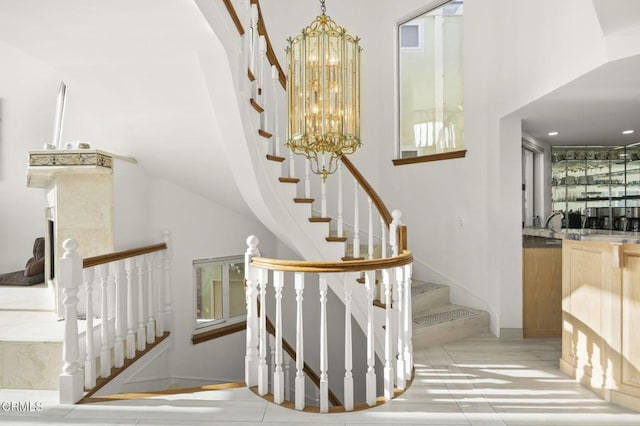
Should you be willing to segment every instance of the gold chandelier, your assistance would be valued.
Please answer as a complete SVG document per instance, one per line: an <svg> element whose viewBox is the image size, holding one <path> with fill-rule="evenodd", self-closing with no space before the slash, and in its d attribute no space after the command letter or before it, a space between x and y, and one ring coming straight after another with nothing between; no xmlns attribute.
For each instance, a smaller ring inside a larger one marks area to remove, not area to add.
<svg viewBox="0 0 640 426"><path fill-rule="evenodd" d="M287 48L288 68L287 90L288 96L288 136L286 145L293 153L304 156L309 160L311 171L326 180L327 176L336 170L338 161L342 155L352 154L361 146L360 135L360 53L359 38L350 35L326 15L325 1L321 0L321 14L297 36L287 40L289 44Z"/></svg>

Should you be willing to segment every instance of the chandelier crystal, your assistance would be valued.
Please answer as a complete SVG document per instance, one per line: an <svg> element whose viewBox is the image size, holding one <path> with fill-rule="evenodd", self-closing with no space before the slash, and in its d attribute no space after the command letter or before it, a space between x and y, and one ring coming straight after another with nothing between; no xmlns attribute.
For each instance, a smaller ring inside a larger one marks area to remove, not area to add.
<svg viewBox="0 0 640 426"><path fill-rule="evenodd" d="M321 0L321 14L297 36L289 39L287 48L288 68L287 90L288 96L288 136L286 145L293 153L304 156L309 160L311 171L326 180L327 176L336 170L338 162L342 155L352 154L361 146L360 133L360 39L350 35L326 15L325 0Z"/></svg>

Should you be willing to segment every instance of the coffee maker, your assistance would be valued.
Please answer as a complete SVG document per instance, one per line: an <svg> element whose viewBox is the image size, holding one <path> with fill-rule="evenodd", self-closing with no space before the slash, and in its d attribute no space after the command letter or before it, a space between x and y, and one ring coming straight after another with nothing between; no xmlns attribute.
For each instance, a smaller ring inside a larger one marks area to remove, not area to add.
<svg viewBox="0 0 640 426"><path fill-rule="evenodd" d="M613 227L612 217L610 214L612 210L608 207L602 207L598 209L598 218L599 216L598 225L599 229L607 230L611 230Z"/></svg>
<svg viewBox="0 0 640 426"><path fill-rule="evenodd" d="M627 223L626 218L626 208L622 207L612 207L612 211L613 227L614 230L622 231L626 230Z"/></svg>

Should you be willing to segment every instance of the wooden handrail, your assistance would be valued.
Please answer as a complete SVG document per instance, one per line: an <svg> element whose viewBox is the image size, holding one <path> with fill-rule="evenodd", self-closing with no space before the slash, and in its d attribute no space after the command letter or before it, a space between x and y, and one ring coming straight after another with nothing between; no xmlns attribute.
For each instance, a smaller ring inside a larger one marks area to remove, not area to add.
<svg viewBox="0 0 640 426"><path fill-rule="evenodd" d="M391 224L393 219L388 209L380 197L377 193L360 172L347 156L342 155L341 160L345 166L372 200L377 209L387 226Z"/></svg>
<svg viewBox="0 0 640 426"><path fill-rule="evenodd" d="M90 257L83 259L83 268L87 268L120 260L167 249L167 244L165 243L156 244L127 250Z"/></svg>
<svg viewBox="0 0 640 426"><path fill-rule="evenodd" d="M303 364L303 370L309 379L320 389L320 378L314 370L305 362ZM297 357L295 349L291 346L285 338L282 338L282 344L283 350L287 353L292 360L295 361ZM331 403L334 407L342 406L341 402L335 394L328 388L328 398ZM268 317L266 317L266 326L267 332L275 337L275 328L274 326Z"/></svg>
<svg viewBox="0 0 640 426"><path fill-rule="evenodd" d="M279 80L282 87L286 90L286 83L287 79L285 74L276 56L268 35L261 10L259 0L251 0L251 4L256 4L258 9L258 34L265 36L266 46L266 55L269 60L270 64L276 66L279 76Z"/></svg>
<svg viewBox="0 0 640 426"><path fill-rule="evenodd" d="M241 36L244 35L245 32L241 22L233 5L231 0L223 0L226 7L233 21L236 28Z"/></svg>
<svg viewBox="0 0 640 426"><path fill-rule="evenodd" d="M253 257L251 263L252 266L264 269L289 272L305 272L328 273L353 272L357 272L391 268L410 264L413 260L412 252L405 250L399 256L380 259L356 260L351 260L334 262L326 261L308 261L286 260L273 259L260 257Z"/></svg>

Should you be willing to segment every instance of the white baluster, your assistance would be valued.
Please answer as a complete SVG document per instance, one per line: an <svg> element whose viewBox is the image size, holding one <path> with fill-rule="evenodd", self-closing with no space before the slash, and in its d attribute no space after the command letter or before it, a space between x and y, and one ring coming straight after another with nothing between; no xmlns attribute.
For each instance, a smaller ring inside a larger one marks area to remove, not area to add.
<svg viewBox="0 0 640 426"><path fill-rule="evenodd" d="M321 217L328 217L327 210L327 183L325 179L321 179ZM322 165L324 169L326 162L325 154L323 154L322 157Z"/></svg>
<svg viewBox="0 0 640 426"><path fill-rule="evenodd" d="M79 341L77 318L77 305L79 301L77 297L78 289L82 282L82 260L77 252L78 244L76 240L68 239L63 242L64 253L58 264L59 268L58 283L63 293L63 302L65 322L64 326L63 359L63 368L59 378L60 404L73 404L81 399L83 392L83 383L82 372L80 368Z"/></svg>
<svg viewBox="0 0 640 426"><path fill-rule="evenodd" d="M406 333L404 329L405 325L405 308L403 268L398 266L394 271L395 281L393 284L397 292L394 302L394 307L397 313L397 353L398 351L396 368L397 378L397 387L404 390L406 381L405 373L404 346L404 338Z"/></svg>
<svg viewBox="0 0 640 426"><path fill-rule="evenodd" d="M271 372L275 372L275 356L276 358L275 351L276 353L275 344L275 337L269 334L270 361L269 364ZM269 387L271 394L274 394L274 382L270 375L269 377Z"/></svg>
<svg viewBox="0 0 640 426"><path fill-rule="evenodd" d="M248 248L245 254L246 303L247 307L246 351L245 360L245 384L250 387L258 384L258 357L259 327L257 308L257 297L258 293L255 267L251 266L251 258L260 255L258 248L259 240L254 236L249 236L246 241Z"/></svg>
<svg viewBox="0 0 640 426"><path fill-rule="evenodd" d="M376 403L376 376L375 369L374 326L373 307L375 276L375 271L365 271L365 286L367 293L367 362L366 385L366 403L370 406L374 406Z"/></svg>
<svg viewBox="0 0 640 426"><path fill-rule="evenodd" d="M260 117L260 128L266 131L269 131L268 126L268 120L269 110L268 99L266 95L266 80L265 76L266 46L266 40L264 35L260 35L258 43L259 48L258 59L258 74L257 78L258 84L258 92L257 101L263 108L263 112Z"/></svg>
<svg viewBox="0 0 640 426"><path fill-rule="evenodd" d="M295 159L294 154L292 150L289 150L289 177L291 178L295 178Z"/></svg>
<svg viewBox="0 0 640 426"><path fill-rule="evenodd" d="M131 359L135 357L136 348L135 321L135 305L133 283L133 278L134 258L127 258L125 261L125 267L127 291L126 303L127 309L127 331L126 342L127 358Z"/></svg>
<svg viewBox="0 0 640 426"><path fill-rule="evenodd" d="M154 304L155 298L154 294L153 271L153 262L154 256L153 253L144 255L147 268L147 312L146 335L146 342L151 345L155 340L155 319Z"/></svg>
<svg viewBox="0 0 640 426"><path fill-rule="evenodd" d="M412 335L412 306L411 302L412 274L412 265L410 264L404 266L405 298L405 305L404 328L405 333L404 346L405 372L405 376L406 380L410 380L413 369L413 358Z"/></svg>
<svg viewBox="0 0 640 426"><path fill-rule="evenodd" d="M401 217L402 215L400 211L396 209L392 211L392 217L393 219L390 228L389 238L392 250L392 256L399 256L398 239L398 228L401 224Z"/></svg>
<svg viewBox="0 0 640 426"><path fill-rule="evenodd" d="M394 394L394 375L392 361L392 340L391 333L392 329L391 320L391 282L389 270L385 269L382 272L382 277L384 289L385 311L385 345L384 374L384 398L388 400L392 399Z"/></svg>
<svg viewBox="0 0 640 426"><path fill-rule="evenodd" d="M279 127L279 98L278 94L279 76L278 70L276 66L272 64L271 68L272 86L273 109L274 107L273 120L273 136L274 150L275 156L280 156L280 143L281 143Z"/></svg>
<svg viewBox="0 0 640 426"><path fill-rule="evenodd" d="M267 340L266 319L267 315L266 308L266 296L267 276L267 270L259 269L255 273L258 279L260 303L259 326L259 353L258 376L258 395L264 395L268 393L268 366L266 362L267 350Z"/></svg>
<svg viewBox="0 0 640 426"><path fill-rule="evenodd" d="M171 269L172 249L171 234L169 230L163 230L162 234L163 236L163 242L168 246L163 252L162 260L163 278L163 302L164 306L163 311L163 315L164 331L170 331L172 328L172 319L173 315L172 310L172 299L171 276Z"/></svg>
<svg viewBox="0 0 640 426"><path fill-rule="evenodd" d="M381 216L380 220L381 224L381 258L386 258L387 256L387 227L385 222L383 218Z"/></svg>
<svg viewBox="0 0 640 426"><path fill-rule="evenodd" d="M284 273L281 271L273 271L273 278L275 293L276 310L275 327L275 355L274 382L274 388L273 392L274 398L274 403L281 404L285 398L284 381L285 379L282 366L283 360L282 337L282 292L284 284Z"/></svg>
<svg viewBox="0 0 640 426"><path fill-rule="evenodd" d="M354 206L354 227L353 250L353 258L360 258L360 240L359 231L360 233L359 224L359 204L358 199L359 185L357 181L355 181Z"/></svg>
<svg viewBox="0 0 640 426"><path fill-rule="evenodd" d="M125 328L124 321L126 318L123 312L123 298L121 274L122 262L113 262L109 265L113 279L115 293L114 302L115 332L114 357L114 368L121 368L124 364L124 342Z"/></svg>
<svg viewBox="0 0 640 426"><path fill-rule="evenodd" d="M258 11L257 4L251 4L251 23L250 32L251 36L250 51L250 60L249 64L250 66L250 70L256 80L252 84L252 92L251 96L255 99L257 99L258 86L257 77L257 67L259 44L258 24L258 20L259 16Z"/></svg>
<svg viewBox="0 0 640 426"><path fill-rule="evenodd" d="M327 278L324 274L320 274L319 284L320 296L320 307L321 311L320 326L320 412L324 413L328 412L328 359L327 336L327 319L326 308L328 285Z"/></svg>
<svg viewBox="0 0 640 426"><path fill-rule="evenodd" d="M343 192L342 169L342 161L338 161L338 202L337 225L337 237L343 237L344 233L343 208L343 199L344 197Z"/></svg>
<svg viewBox="0 0 640 426"><path fill-rule="evenodd" d="M156 337L159 338L163 336L165 328L163 309L163 304L162 300L164 291L163 292L162 280L161 259L162 253L158 252L154 257L154 272L155 300L154 300L156 316L155 315L156 329Z"/></svg>
<svg viewBox="0 0 640 426"><path fill-rule="evenodd" d="M346 273L343 277L345 297L344 299L345 307L345 366L344 389L344 406L346 411L352 411L354 407L354 396L352 368L352 328L351 324L352 320L351 316L352 292Z"/></svg>
<svg viewBox="0 0 640 426"><path fill-rule="evenodd" d="M136 266L138 274L137 285L137 312L138 316L137 321L138 321L137 330L137 350L141 351L145 349L146 345L146 339L145 332L146 334L144 311L144 257L140 256L136 258Z"/></svg>
<svg viewBox="0 0 640 426"><path fill-rule="evenodd" d="M311 192L310 173L310 167L309 160L305 159L304 158L305 168L305 198L311 198Z"/></svg>
<svg viewBox="0 0 640 426"><path fill-rule="evenodd" d="M304 366L303 343L303 313L302 309L304 284L304 274L296 271L295 276L296 308L296 367L295 390L295 409L299 410L303 410L305 406L305 376L303 370Z"/></svg>
<svg viewBox="0 0 640 426"><path fill-rule="evenodd" d="M85 374L85 389L92 389L96 384L96 374L95 363L94 340L93 315L93 292L94 268L88 268L84 270L84 278L86 290L86 332L85 336L86 346Z"/></svg>
<svg viewBox="0 0 640 426"><path fill-rule="evenodd" d="M108 327L109 323L108 310L108 264L104 264L97 267L97 273L101 288L101 341L100 364L100 373L101 377L105 378L109 376L111 371L111 364L109 342L109 336Z"/></svg>
<svg viewBox="0 0 640 426"><path fill-rule="evenodd" d="M368 196L368 232L369 230L368 239L368 258L373 260L374 252L373 228L373 206L372 199Z"/></svg>

